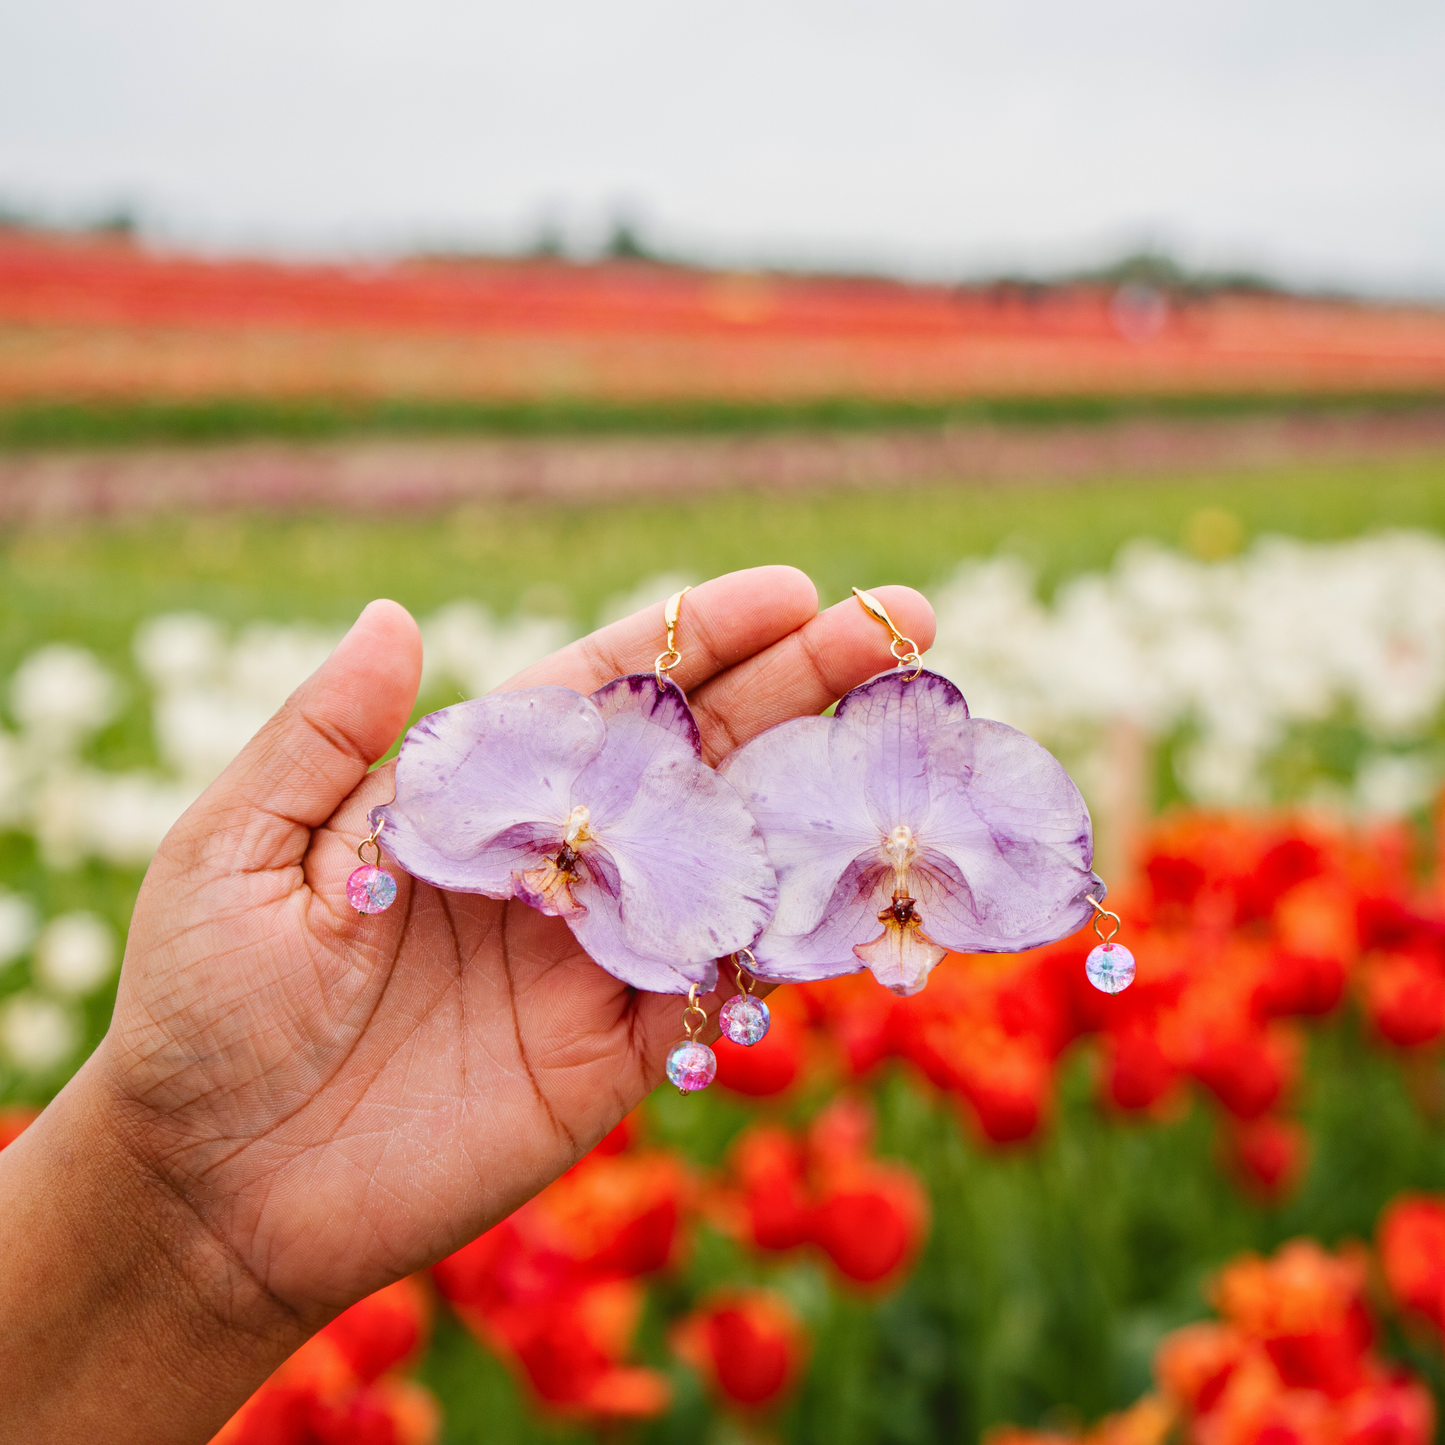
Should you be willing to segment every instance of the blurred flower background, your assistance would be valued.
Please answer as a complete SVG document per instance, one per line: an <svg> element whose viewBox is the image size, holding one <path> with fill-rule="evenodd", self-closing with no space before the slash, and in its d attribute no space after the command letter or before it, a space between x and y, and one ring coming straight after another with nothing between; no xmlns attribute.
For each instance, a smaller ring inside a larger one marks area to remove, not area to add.
<svg viewBox="0 0 1445 1445"><path fill-rule="evenodd" d="M940 619L929 664L956 680L976 713L1023 727L1059 754L1081 784L1139 979L1118 997L1088 987L1083 936L1019 957L951 957L906 1001L861 976L777 991L762 1046L719 1045L718 1085L699 1097L660 1090L544 1193L436 1267L357 1304L294 1356L224 1429L225 1445L502 1445L589 1440L1044 1445L1430 1445L1445 1396L1445 325L1441 189L1421 182L1445 125L1439 7L1174 4L782 6L345 6L25 6L0 0L0 1149L16 1138L105 1032L140 877L167 829L377 594L410 606L426 641L420 712L482 694L568 639L722 570L776 561L804 567L830 604L856 584L921 587Z"/></svg>

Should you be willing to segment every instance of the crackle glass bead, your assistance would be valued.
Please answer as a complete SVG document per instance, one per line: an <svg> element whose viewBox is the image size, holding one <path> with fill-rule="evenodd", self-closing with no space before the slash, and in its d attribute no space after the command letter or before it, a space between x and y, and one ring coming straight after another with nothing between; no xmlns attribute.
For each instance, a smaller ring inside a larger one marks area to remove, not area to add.
<svg viewBox="0 0 1445 1445"><path fill-rule="evenodd" d="M364 864L353 871L347 881L346 892L348 902L358 912L364 914L376 914L384 911L392 905L398 893L396 879L387 871L377 866Z"/></svg>
<svg viewBox="0 0 1445 1445"><path fill-rule="evenodd" d="M1094 987L1109 994L1117 994L1129 986L1135 978L1136 966L1134 957L1128 948L1112 943L1105 943L1097 946L1090 952L1086 960L1086 972L1089 980Z"/></svg>
<svg viewBox="0 0 1445 1445"><path fill-rule="evenodd" d="M766 1036L770 1025L770 1014L767 1004L762 1000L746 994L737 994L725 1001L721 1007L718 1017L719 1026L723 1035L736 1044L750 1046L757 1044Z"/></svg>
<svg viewBox="0 0 1445 1445"><path fill-rule="evenodd" d="M667 1058L666 1069L669 1080L682 1092L691 1092L706 1088L715 1078L717 1067L717 1061L712 1049L701 1043L689 1040L678 1044L671 1051Z"/></svg>

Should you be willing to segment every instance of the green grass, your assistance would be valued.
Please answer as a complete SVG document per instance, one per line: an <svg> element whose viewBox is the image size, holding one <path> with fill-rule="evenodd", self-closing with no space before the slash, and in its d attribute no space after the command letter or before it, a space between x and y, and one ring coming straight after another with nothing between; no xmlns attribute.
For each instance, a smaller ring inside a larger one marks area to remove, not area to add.
<svg viewBox="0 0 1445 1445"><path fill-rule="evenodd" d="M1134 416L1214 417L1288 411L1404 410L1442 403L1439 393L1362 393L1353 395L1198 395L1112 398L1084 396L1000 397L961 401L912 402L843 397L794 402L707 401L608 402L566 397L521 402L389 400L219 398L180 402L47 401L0 407L0 450L44 447L223 442L265 437L312 441L350 436L431 434L560 435L716 433L797 429L865 429L883 427L931 427L963 423L1037 426L1067 423L1099 423Z"/></svg>
<svg viewBox="0 0 1445 1445"><path fill-rule="evenodd" d="M1046 586L1081 570L1107 566L1122 543L1141 535L1178 546L1187 522L1201 507L1222 508L1236 515L1247 539L1270 531L1317 539L1346 537L1389 525L1445 530L1445 456L1418 461L1285 469L1174 480L1054 485L934 486L779 496L742 493L590 506L503 503L469 506L445 515L225 515L87 522L16 530L0 541L0 670L43 640L74 639L120 661L138 620L164 610L193 607L235 622L260 618L347 621L372 597L389 594L421 614L459 597L474 598L505 614L527 605L589 621L603 600L653 572L680 570L703 576L762 563L790 562L811 574L826 601L846 597L850 586L902 582L927 589L948 575L961 558L1007 547L1036 563Z"/></svg>

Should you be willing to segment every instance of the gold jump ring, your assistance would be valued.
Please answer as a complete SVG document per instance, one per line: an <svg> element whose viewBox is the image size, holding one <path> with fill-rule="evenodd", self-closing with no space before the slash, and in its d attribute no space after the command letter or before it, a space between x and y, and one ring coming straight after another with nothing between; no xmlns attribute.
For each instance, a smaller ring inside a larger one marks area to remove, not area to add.
<svg viewBox="0 0 1445 1445"><path fill-rule="evenodd" d="M1122 923L1119 915L1106 909L1091 896L1088 900L1095 910L1092 922L1094 931L1101 942L1107 945L1117 936L1121 929ZM1107 935L1101 930L1100 923L1103 918L1111 919L1113 926Z"/></svg>
<svg viewBox="0 0 1445 1445"><path fill-rule="evenodd" d="M751 950L745 947L736 951L734 958L736 973L736 979L739 990L745 995L751 996L754 980L751 974L756 968L756 959ZM743 965L745 959L750 971L745 974Z"/></svg>
<svg viewBox="0 0 1445 1445"><path fill-rule="evenodd" d="M697 996L698 985L694 984L689 988L688 1002L683 1012L683 1025L689 1041L693 1040L697 1032L708 1023L706 1010L698 1003ZM700 1021L696 1023L690 1022L694 1015Z"/></svg>
<svg viewBox="0 0 1445 1445"><path fill-rule="evenodd" d="M368 846L372 846L374 853L374 858L370 861L369 866L379 867L381 863L381 853L378 840L383 825L379 821L373 831L357 846L357 856L364 865L369 863L363 850Z"/></svg>

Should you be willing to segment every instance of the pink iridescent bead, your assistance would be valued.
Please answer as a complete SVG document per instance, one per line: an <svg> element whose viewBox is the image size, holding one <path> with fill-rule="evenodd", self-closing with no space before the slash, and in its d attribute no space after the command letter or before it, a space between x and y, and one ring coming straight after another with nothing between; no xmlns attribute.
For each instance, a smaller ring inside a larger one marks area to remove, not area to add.
<svg viewBox="0 0 1445 1445"><path fill-rule="evenodd" d="M1135 980L1136 966L1134 956L1126 947L1110 942L1106 942L1095 947L1086 958L1086 972L1090 982L1096 989L1111 994L1116 994L1124 990Z"/></svg>
<svg viewBox="0 0 1445 1445"><path fill-rule="evenodd" d="M717 1062L714 1052L706 1045L689 1039L675 1046L668 1055L666 1069L669 1080L682 1092L694 1092L707 1087L716 1076Z"/></svg>
<svg viewBox="0 0 1445 1445"><path fill-rule="evenodd" d="M739 993L726 1000L721 1007L718 1017L719 1027L724 1036L736 1044L749 1047L757 1044L765 1037L770 1026L770 1012L765 1002L748 994Z"/></svg>
<svg viewBox="0 0 1445 1445"><path fill-rule="evenodd" d="M397 882L389 872L375 865L364 864L352 872L346 883L346 893L349 904L359 913L368 915L383 912L393 904L397 895Z"/></svg>

